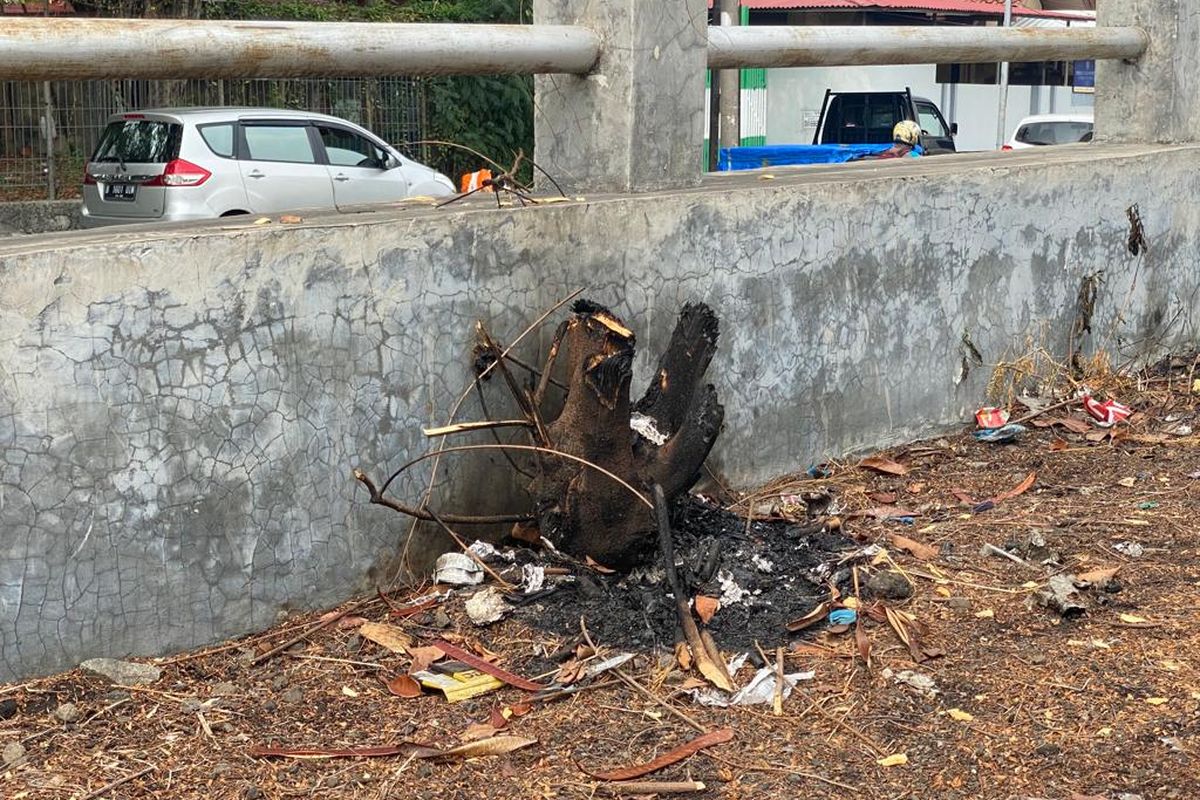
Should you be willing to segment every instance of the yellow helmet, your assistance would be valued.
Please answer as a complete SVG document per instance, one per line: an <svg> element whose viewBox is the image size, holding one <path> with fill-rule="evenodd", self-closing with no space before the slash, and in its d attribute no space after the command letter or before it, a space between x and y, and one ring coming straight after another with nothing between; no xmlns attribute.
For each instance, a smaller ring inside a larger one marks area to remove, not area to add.
<svg viewBox="0 0 1200 800"><path fill-rule="evenodd" d="M899 122L894 126L893 133L893 139L895 143L914 146L918 143L921 131L916 122L906 119Z"/></svg>

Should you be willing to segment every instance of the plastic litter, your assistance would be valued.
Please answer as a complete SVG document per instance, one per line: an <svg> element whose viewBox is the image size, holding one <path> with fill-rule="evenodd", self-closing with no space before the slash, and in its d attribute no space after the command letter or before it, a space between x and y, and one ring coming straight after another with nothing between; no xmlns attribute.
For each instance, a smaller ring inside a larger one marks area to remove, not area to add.
<svg viewBox="0 0 1200 800"><path fill-rule="evenodd" d="M816 479L827 478L832 474L825 464L816 464L809 467L806 473L810 478Z"/></svg>
<svg viewBox="0 0 1200 800"><path fill-rule="evenodd" d="M430 671L417 671L412 675L422 686L443 692L448 702L454 703L484 694L505 686L500 680L478 671L469 669L457 661L438 665L440 669L448 670L451 674L442 674Z"/></svg>
<svg viewBox="0 0 1200 800"><path fill-rule="evenodd" d="M828 620L831 625L849 625L854 623L857 619L857 612L852 609L836 609L828 614Z"/></svg>
<svg viewBox="0 0 1200 800"><path fill-rule="evenodd" d="M774 667L762 667L746 686L731 695L714 688L694 689L690 693L699 704L714 707L742 706L773 703L778 676ZM814 671L787 674L783 675L782 696L785 700L800 680L811 680L816 676Z"/></svg>
<svg viewBox="0 0 1200 800"><path fill-rule="evenodd" d="M995 429L979 430L974 432L974 436L978 441L990 443L1005 443L1014 441L1022 434L1027 431L1027 427L1015 423L1011 423Z"/></svg>
<svg viewBox="0 0 1200 800"><path fill-rule="evenodd" d="M1051 577L1046 588L1037 593L1034 599L1039 604L1056 612L1067 619L1083 615L1087 610L1077 589L1075 576L1068 574L1059 574Z"/></svg>
<svg viewBox="0 0 1200 800"><path fill-rule="evenodd" d="M456 552L448 552L439 556L435 563L434 576L435 583L441 583L453 585L475 585L481 583L484 578L483 570L477 562L465 554Z"/></svg>
<svg viewBox="0 0 1200 800"><path fill-rule="evenodd" d="M1080 397L1085 410L1096 420L1098 427L1110 427L1129 418L1133 412L1131 408L1112 399L1102 402L1095 400L1090 394L1085 392Z"/></svg>
<svg viewBox="0 0 1200 800"><path fill-rule="evenodd" d="M1132 558L1140 558L1144 553L1144 547L1140 544L1130 540L1126 540L1114 545L1114 549L1123 554Z"/></svg>
<svg viewBox="0 0 1200 800"><path fill-rule="evenodd" d="M477 592L465 602L465 610L473 623L480 626L490 624L499 620L513 608L493 585Z"/></svg>
<svg viewBox="0 0 1200 800"><path fill-rule="evenodd" d="M984 407L976 411L975 417L978 425L981 429L997 429L1002 427L1008 423L1010 416L1007 411L996 407Z"/></svg>
<svg viewBox="0 0 1200 800"><path fill-rule="evenodd" d="M630 415L630 428L647 440L658 446L662 446L668 440L668 435L659 431L656 424L656 420L646 415L635 412Z"/></svg>
<svg viewBox="0 0 1200 800"><path fill-rule="evenodd" d="M545 586L545 567L531 564L525 564L522 568L522 583L524 594L531 594L539 591Z"/></svg>

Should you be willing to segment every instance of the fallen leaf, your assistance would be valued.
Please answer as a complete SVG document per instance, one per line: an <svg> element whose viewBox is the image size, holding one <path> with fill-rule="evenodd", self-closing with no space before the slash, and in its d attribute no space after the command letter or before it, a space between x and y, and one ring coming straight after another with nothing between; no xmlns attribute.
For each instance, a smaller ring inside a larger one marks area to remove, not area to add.
<svg viewBox="0 0 1200 800"><path fill-rule="evenodd" d="M1051 452L1057 452L1065 450L1069 448L1068 443L1062 439L1056 438L1052 440L1049 448Z"/></svg>
<svg viewBox="0 0 1200 800"><path fill-rule="evenodd" d="M597 780L612 781L631 780L662 769L685 759L705 748L730 741L734 738L734 731L728 727L698 737L665 753L657 758L639 765L603 772L593 772L578 764L579 769Z"/></svg>
<svg viewBox="0 0 1200 800"><path fill-rule="evenodd" d="M518 522L514 524L510 534L514 539L530 544L538 544L541 540L541 536L540 527L536 524L525 522Z"/></svg>
<svg viewBox="0 0 1200 800"><path fill-rule="evenodd" d="M697 595L694 600L694 606L697 614L704 624L708 624L720 607L719 600L705 595Z"/></svg>
<svg viewBox="0 0 1200 800"><path fill-rule="evenodd" d="M910 494L917 495L924 492L927 484L924 482L914 482L906 485L906 491Z"/></svg>
<svg viewBox="0 0 1200 800"><path fill-rule="evenodd" d="M871 665L870 655L871 653L871 647L870 642L861 624L855 625L855 640L858 653L869 669Z"/></svg>
<svg viewBox="0 0 1200 800"><path fill-rule="evenodd" d="M261 217L256 219L253 223L255 225L263 225L271 223L271 219L267 217Z"/></svg>
<svg viewBox="0 0 1200 800"><path fill-rule="evenodd" d="M1127 477L1119 480L1118 483L1120 485L1127 488L1132 488L1136 483L1136 477Z"/></svg>
<svg viewBox="0 0 1200 800"><path fill-rule="evenodd" d="M412 638L396 627L381 623L368 622L359 627L359 634L365 638L380 645L397 654L406 654L413 643Z"/></svg>
<svg viewBox="0 0 1200 800"><path fill-rule="evenodd" d="M1100 649L1111 649L1112 645L1110 643L1100 639L1094 639L1090 641L1093 648Z"/></svg>
<svg viewBox="0 0 1200 800"><path fill-rule="evenodd" d="M585 564L595 571L601 574L614 574L615 570L602 565L595 561L589 556L585 556Z"/></svg>
<svg viewBox="0 0 1200 800"><path fill-rule="evenodd" d="M875 502L883 504L893 504L897 502L897 495L893 492L873 492L868 495L869 498Z"/></svg>
<svg viewBox="0 0 1200 800"><path fill-rule="evenodd" d="M1099 584L1104 584L1113 578L1119 570L1119 567L1111 568L1099 568L1080 574L1076 574L1077 581Z"/></svg>
<svg viewBox="0 0 1200 800"><path fill-rule="evenodd" d="M279 217L279 222L283 224L297 224L303 222L303 218L299 216L290 214L284 214Z"/></svg>
<svg viewBox="0 0 1200 800"><path fill-rule="evenodd" d="M974 616L981 619L991 619L995 617L995 613L993 609L985 609L975 613Z"/></svg>
<svg viewBox="0 0 1200 800"><path fill-rule="evenodd" d="M1161 697L1153 697L1145 699L1145 703L1154 706L1159 706L1165 704L1169 702L1169 698Z"/></svg>
<svg viewBox="0 0 1200 800"><path fill-rule="evenodd" d="M498 736L476 742L472 742L439 752L431 756L417 756L439 759L447 758L464 759L495 755L501 755L536 744L538 740L512 736Z"/></svg>
<svg viewBox="0 0 1200 800"><path fill-rule="evenodd" d="M799 618L787 623L785 627L790 632L797 632L805 629L825 619L830 609L830 605L827 601L819 604L803 616Z"/></svg>
<svg viewBox="0 0 1200 800"><path fill-rule="evenodd" d="M956 721L965 722L969 722L974 719L973 715L958 708L952 708L947 711L947 714Z"/></svg>
<svg viewBox="0 0 1200 800"><path fill-rule="evenodd" d="M872 456L859 462L859 467L881 473L901 476L907 474L909 470L907 467L883 456Z"/></svg>
<svg viewBox="0 0 1200 800"><path fill-rule="evenodd" d="M971 506L977 505L977 501L965 490L956 488L950 490L952 495L965 504Z"/></svg>
<svg viewBox="0 0 1200 800"><path fill-rule="evenodd" d="M445 657L445 653L437 647L429 646L422 646L410 648L410 654L412 658L412 662L409 668L409 672L417 672L425 670L429 668L429 666Z"/></svg>
<svg viewBox="0 0 1200 800"><path fill-rule="evenodd" d="M406 674L398 674L385 683L390 693L396 696L406 698L414 698L422 695L422 690L420 684L410 676Z"/></svg>
<svg viewBox="0 0 1200 800"><path fill-rule="evenodd" d="M909 510L903 507L895 506L878 506L859 512L855 512L850 516L864 516L871 517L883 520L899 518L912 518L920 515L918 512Z"/></svg>
<svg viewBox="0 0 1200 800"><path fill-rule="evenodd" d="M945 598L949 598L952 594L951 590L944 586L939 586L935 588L935 593L940 596Z"/></svg>
<svg viewBox="0 0 1200 800"><path fill-rule="evenodd" d="M1022 494L1032 487L1036 480L1036 472L1030 472L1022 482L1015 487L1000 494L993 498L993 502L998 504L1006 500L1011 499Z"/></svg>
<svg viewBox="0 0 1200 800"><path fill-rule="evenodd" d="M490 713L488 724L498 730L505 728L508 724L511 717L515 716L512 708L507 706L503 707L497 706L493 706Z"/></svg>
<svg viewBox="0 0 1200 800"><path fill-rule="evenodd" d="M1130 624L1140 624L1149 622L1149 620L1145 618L1131 614L1125 613L1120 613L1119 618L1122 622Z"/></svg>
<svg viewBox="0 0 1200 800"><path fill-rule="evenodd" d="M910 553L920 560L927 561L935 560L941 554L939 549L898 534L891 534L889 537L891 545L896 548Z"/></svg>
<svg viewBox="0 0 1200 800"><path fill-rule="evenodd" d="M1164 660L1159 662L1159 666L1163 669L1169 671L1179 671L1182 666L1179 662L1171 660Z"/></svg>
<svg viewBox="0 0 1200 800"><path fill-rule="evenodd" d="M877 764L883 767L889 767L908 764L908 758L906 753L897 753L886 757L877 759Z"/></svg>
<svg viewBox="0 0 1200 800"><path fill-rule="evenodd" d="M692 660L690 650L686 642L676 642L674 651L676 660L681 670L685 672L691 669Z"/></svg>
<svg viewBox="0 0 1200 800"><path fill-rule="evenodd" d="M495 736L498 732L497 728L487 723L472 722L460 737L466 741L476 741L489 738Z"/></svg>
<svg viewBox="0 0 1200 800"><path fill-rule="evenodd" d="M1111 431L1105 430L1100 431L1094 431L1087 433L1085 437L1088 442L1100 442L1106 440L1111 435Z"/></svg>
<svg viewBox="0 0 1200 800"><path fill-rule="evenodd" d="M346 629L358 627L369 621L363 617L357 616L346 616L336 622L334 627L340 629Z"/></svg>
<svg viewBox="0 0 1200 800"><path fill-rule="evenodd" d="M342 695L351 698L357 698L360 694L355 690L348 686L343 686L341 690Z"/></svg>

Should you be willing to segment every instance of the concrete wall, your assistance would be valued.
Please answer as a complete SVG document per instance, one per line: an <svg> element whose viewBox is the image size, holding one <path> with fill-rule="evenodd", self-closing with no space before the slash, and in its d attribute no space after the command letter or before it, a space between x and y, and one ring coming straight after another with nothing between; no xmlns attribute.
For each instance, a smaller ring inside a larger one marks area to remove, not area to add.
<svg viewBox="0 0 1200 800"><path fill-rule="evenodd" d="M485 317L504 340L575 286L614 308L638 331L644 380L682 302L703 298L721 314L722 340L711 371L728 413L713 463L736 484L750 484L823 458L927 435L963 420L982 400L988 369L975 369L960 383L960 338L967 331L989 362L1025 349L1027 336L1061 352L1082 276L1105 270L1094 329L1149 354L1196 344L1200 239L1200 149L1076 146L994 156L962 155L912 162L774 171L769 183L752 174L713 177L701 188L522 209L391 211L282 225L78 232L40 243L27 238L0 248L0 681L62 667L91 656L160 653L263 627L283 608L331 603L382 577L405 525L394 513L368 505L348 473L356 465L376 474L429 447L418 427L442 420L466 382L474 318ZM505 468L479 462L455 462L440 507L479 512L516 502ZM1138 266L1126 251L1126 206L1139 203L1151 249ZM415 498L424 473L399 483L397 496ZM522 352L538 361L545 339Z"/></svg>
<svg viewBox="0 0 1200 800"><path fill-rule="evenodd" d="M0 236L16 234L27 234L73 230L81 228L81 200L0 202Z"/></svg>

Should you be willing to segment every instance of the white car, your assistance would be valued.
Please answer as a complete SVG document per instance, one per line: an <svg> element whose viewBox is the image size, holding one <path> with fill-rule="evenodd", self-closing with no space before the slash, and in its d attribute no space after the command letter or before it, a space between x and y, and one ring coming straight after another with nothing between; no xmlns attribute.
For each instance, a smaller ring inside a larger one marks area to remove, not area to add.
<svg viewBox="0 0 1200 800"><path fill-rule="evenodd" d="M448 177L408 158L364 128L340 118L307 112L257 108L187 108L147 110L113 115L85 169L82 212L84 228L120 223L189 220L387 202L415 195L448 196L456 191Z"/></svg>
<svg viewBox="0 0 1200 800"><path fill-rule="evenodd" d="M1006 151L1036 146L1088 142L1092 140L1094 124L1094 112L1089 110L1085 112L1035 115L1024 118L1018 125L1010 139L1001 149Z"/></svg>

